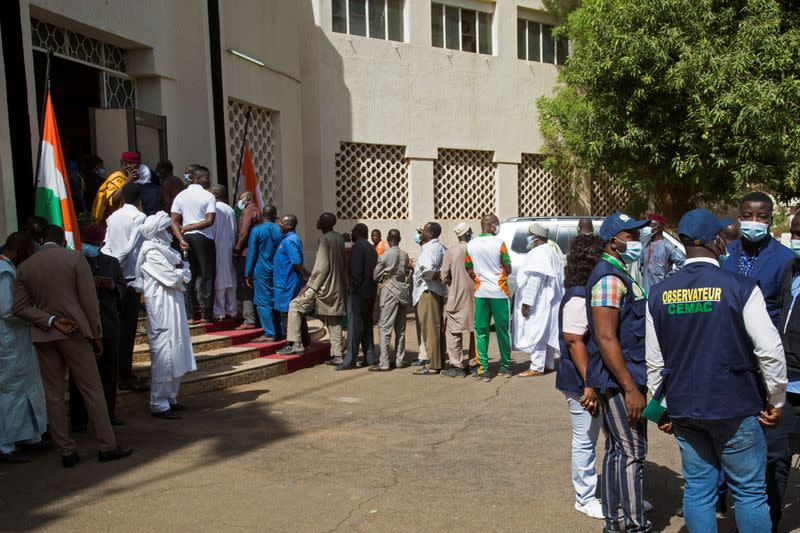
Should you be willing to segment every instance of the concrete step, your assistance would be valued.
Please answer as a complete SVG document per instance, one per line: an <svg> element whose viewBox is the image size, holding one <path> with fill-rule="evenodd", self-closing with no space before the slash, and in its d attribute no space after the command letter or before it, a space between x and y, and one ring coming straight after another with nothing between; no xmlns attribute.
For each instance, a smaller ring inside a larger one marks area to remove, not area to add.
<svg viewBox="0 0 800 533"><path fill-rule="evenodd" d="M135 340L135 345L142 344L147 344L148 340L146 331L143 326L142 329L137 329ZM204 325L190 325L189 328L190 334L192 337L203 334L207 333L206 329Z"/></svg>
<svg viewBox="0 0 800 533"><path fill-rule="evenodd" d="M196 354L216 349L229 347L233 345L232 338L213 334L203 334L192 337L192 342L193 352ZM150 357L149 345L146 343L134 345L133 358L134 363L141 362L145 362L149 361Z"/></svg>
<svg viewBox="0 0 800 533"><path fill-rule="evenodd" d="M229 347L214 349L194 355L199 370L229 366L260 357L260 353L257 347L247 347L231 346ZM149 379L150 375L151 362L149 360L134 363L133 368L134 374L143 379Z"/></svg>

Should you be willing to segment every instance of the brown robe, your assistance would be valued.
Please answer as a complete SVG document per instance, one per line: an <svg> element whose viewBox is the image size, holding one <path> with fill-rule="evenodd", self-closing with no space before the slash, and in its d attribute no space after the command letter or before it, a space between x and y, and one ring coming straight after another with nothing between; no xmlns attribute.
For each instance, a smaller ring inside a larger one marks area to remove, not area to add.
<svg viewBox="0 0 800 533"><path fill-rule="evenodd" d="M447 331L453 333L473 331L474 287L474 282L470 277L465 266L465 258L467 246L467 242L461 242L448 248L444 254L441 274L443 282L448 285L447 299L444 310Z"/></svg>
<svg viewBox="0 0 800 533"><path fill-rule="evenodd" d="M329 231L320 237L314 266L307 284L308 288L316 293L315 314L325 316L342 316L346 314L345 254L344 240L341 234L334 231Z"/></svg>

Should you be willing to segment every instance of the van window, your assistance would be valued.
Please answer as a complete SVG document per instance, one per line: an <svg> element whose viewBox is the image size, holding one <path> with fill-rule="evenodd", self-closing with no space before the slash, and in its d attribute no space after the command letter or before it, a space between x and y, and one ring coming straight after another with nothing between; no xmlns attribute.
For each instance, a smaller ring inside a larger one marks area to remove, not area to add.
<svg viewBox="0 0 800 533"><path fill-rule="evenodd" d="M515 233L511 245L511 251L512 251L518 254L527 254L528 250L527 245L527 239L528 233L527 226L521 226Z"/></svg>
<svg viewBox="0 0 800 533"><path fill-rule="evenodd" d="M568 225L560 225L558 228L558 234L556 238L557 243L565 255L568 253L571 244L573 240L577 235L577 224L572 224Z"/></svg>

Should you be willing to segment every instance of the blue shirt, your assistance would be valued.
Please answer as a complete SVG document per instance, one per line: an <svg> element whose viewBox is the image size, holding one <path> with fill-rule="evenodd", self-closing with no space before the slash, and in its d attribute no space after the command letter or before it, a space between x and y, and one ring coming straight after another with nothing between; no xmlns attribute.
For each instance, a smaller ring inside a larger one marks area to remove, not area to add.
<svg viewBox="0 0 800 533"><path fill-rule="evenodd" d="M303 285L303 280L301 275L294 267L303 264L304 258L303 245L295 231L288 231L279 245L274 258L273 278L274 292L274 308L282 312L288 312L289 303L299 292Z"/></svg>
<svg viewBox="0 0 800 533"><path fill-rule="evenodd" d="M788 384L787 388L787 392L796 394L800 394L800 374L787 369ZM789 313L791 315L794 306L797 300L798 294L800 294L800 274L795 274L792 280L791 290L792 298L792 302L790 306ZM788 320L787 325L788 327Z"/></svg>
<svg viewBox="0 0 800 533"><path fill-rule="evenodd" d="M649 294L653 286L661 282L678 269L682 268L686 257L680 248L666 238L655 241L650 241L645 247L642 259L642 279L645 291Z"/></svg>
<svg viewBox="0 0 800 533"><path fill-rule="evenodd" d="M248 252L246 261L245 272L245 277L262 276L273 272L273 261L277 248L283 237L281 230L275 223L267 221L257 226L251 231L248 243Z"/></svg>

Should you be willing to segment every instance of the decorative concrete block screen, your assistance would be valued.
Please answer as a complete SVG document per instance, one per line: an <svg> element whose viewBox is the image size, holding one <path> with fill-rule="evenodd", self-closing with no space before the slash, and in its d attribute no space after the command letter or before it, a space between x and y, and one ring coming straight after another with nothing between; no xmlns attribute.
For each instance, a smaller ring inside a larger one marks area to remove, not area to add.
<svg viewBox="0 0 800 533"><path fill-rule="evenodd" d="M136 103L135 81L127 73L127 50L88 36L31 18L31 26L32 48L44 52L52 47L54 54L75 59L82 62L102 68L102 105L109 108L118 107L135 107Z"/></svg>
<svg viewBox="0 0 800 533"><path fill-rule="evenodd" d="M408 169L403 146L342 142L335 157L336 179L337 217L344 219L407 219L409 208L408 191Z"/></svg>
<svg viewBox="0 0 800 533"><path fill-rule="evenodd" d="M543 156L532 154L522 154L522 158L518 178L518 208L519 216L549 216L568 215L572 213L571 204L572 198L569 188L569 183L565 180L557 180L543 168Z"/></svg>
<svg viewBox="0 0 800 533"><path fill-rule="evenodd" d="M237 174L242 156L242 148L248 111L251 113L247 137L254 166L264 197L268 204L274 204L276 179L278 134L274 119L273 113L269 110L229 99L228 112L228 135L230 178L230 188L235 187Z"/></svg>
<svg viewBox="0 0 800 533"><path fill-rule="evenodd" d="M496 165L493 161L493 151L438 149L438 159L434 161L434 191L435 219L479 219L484 215L495 211Z"/></svg>
<svg viewBox="0 0 800 533"><path fill-rule="evenodd" d="M608 180L597 178L592 178L592 205L591 214L595 216L607 216L617 211L624 210L629 200L628 193L622 185Z"/></svg>

